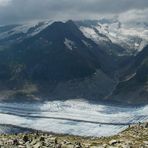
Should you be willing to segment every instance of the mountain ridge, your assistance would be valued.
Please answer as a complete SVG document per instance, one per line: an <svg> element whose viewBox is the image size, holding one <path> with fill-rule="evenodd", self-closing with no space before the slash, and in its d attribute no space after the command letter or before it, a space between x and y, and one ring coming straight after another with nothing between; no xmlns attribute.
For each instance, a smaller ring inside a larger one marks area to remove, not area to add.
<svg viewBox="0 0 148 148"><path fill-rule="evenodd" d="M36 93L38 96L46 94L44 98L48 98L52 94L51 99L53 96L57 98L59 93L61 98L75 97L96 98L95 96L101 97L105 95L105 92L110 92L109 88L111 89L115 83L111 75L117 68L115 61L111 56L106 54L99 46L89 39L85 37L82 33L77 27L73 21L69 21L65 23L59 22L53 23L38 34L32 37L28 38L21 42L13 45L12 48L7 49L0 51L1 62L1 66L0 64L1 71L0 75L1 83L5 84L4 79L6 82L6 87L9 86L8 88L17 92L12 97L12 99L21 97L23 101L28 93L28 88L24 93L24 88L27 82L31 85L35 85L37 89ZM106 87L101 87L98 93L94 86L97 88L104 82ZM103 80L103 82L100 80L95 85L95 80L99 79L99 75ZM91 88L84 85L90 82L93 87ZM72 87L72 90L68 92L68 87ZM65 88L64 93L61 94L62 88ZM17 91L17 89L21 89L21 87L23 91ZM33 92L30 94L29 90L29 96L35 93ZM71 83L76 80L76 83L73 84ZM76 84L80 85L77 89ZM85 87L88 87L88 93ZM75 92L76 94L72 93Z"/></svg>
<svg viewBox="0 0 148 148"><path fill-rule="evenodd" d="M128 104L135 104L134 99L130 102L129 100L134 97L130 95L125 97L126 99L122 100L119 94L120 99L116 99L121 88L126 86L121 84L128 82L127 84L133 88L133 84L139 85L138 90L146 86L141 83L135 83L136 79L141 78L141 73L144 73L143 68L141 65L143 58L147 58L147 47L136 55L117 55L126 49L113 43L108 39L106 44L99 44L90 38L86 36L75 21L70 20L66 22L59 22L61 21L54 22L47 26L43 29L36 34L23 39L23 38L16 42L5 47L1 43L0 58L0 84L2 97L12 101L35 100L39 97L41 102L42 98L47 98L44 100L62 98L60 99L78 98L82 98L95 101L109 101ZM137 104L147 102L147 93L143 99L142 97L143 102L138 99ZM98 35L100 35L104 38L108 38L106 35L100 34L98 29ZM129 83L130 79L129 74L132 74L133 80ZM110 48L115 51L110 53ZM89 21L89 27L93 21ZM133 74L137 71L136 75ZM125 77L128 77L127 81ZM94 21L95 25L96 21Z"/></svg>

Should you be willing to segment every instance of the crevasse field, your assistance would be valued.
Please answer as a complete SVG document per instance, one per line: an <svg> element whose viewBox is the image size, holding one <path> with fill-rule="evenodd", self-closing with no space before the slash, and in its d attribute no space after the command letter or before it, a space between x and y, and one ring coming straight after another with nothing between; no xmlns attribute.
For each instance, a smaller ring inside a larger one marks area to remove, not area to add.
<svg viewBox="0 0 148 148"><path fill-rule="evenodd" d="M13 125L20 127L30 128L45 131L57 133L70 134L74 135L89 136L108 136L116 134L125 129L129 124L136 123L144 121L148 121L148 106L140 107L139 108L133 107L134 108L128 107L116 107L114 106L90 104L89 102L81 100L71 100L67 101L55 101L47 102L43 104L37 103L28 103L24 104L16 103L0 103L0 125ZM5 133L10 130L1 126L0 127L0 133Z"/></svg>

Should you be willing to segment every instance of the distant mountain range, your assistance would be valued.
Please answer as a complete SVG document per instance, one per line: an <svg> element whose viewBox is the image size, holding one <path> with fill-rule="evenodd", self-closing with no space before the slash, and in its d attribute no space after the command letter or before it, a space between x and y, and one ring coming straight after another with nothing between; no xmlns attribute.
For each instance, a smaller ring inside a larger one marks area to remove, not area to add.
<svg viewBox="0 0 148 148"><path fill-rule="evenodd" d="M53 99L66 99L83 98L92 101L102 101L114 103L137 104L141 104L148 103L147 84L147 59L148 57L147 52L146 39L142 36L138 37L138 41L134 35L124 35L122 25L118 20L80 21L71 21L61 22L46 21L38 23L33 23L33 24L1 26L0 29L0 101L25 101L40 100L38 101ZM136 95L131 89L127 90L128 86L140 92ZM124 36L129 41L122 40ZM141 47L145 47L143 51ZM141 89L144 90L141 94ZM126 94L123 98L123 93Z"/></svg>
<svg viewBox="0 0 148 148"><path fill-rule="evenodd" d="M76 23L80 29L84 34L86 37L90 38L95 42L100 45L100 44L106 46L106 45L110 46L112 44L111 43L115 45L111 48L110 49L110 54L127 55L131 54L135 54L140 51L147 45L148 41L148 36L147 32L148 28L148 24L144 22L141 23L125 24L114 18L115 19L107 19L95 20L89 21L91 20L81 21L77 21Z"/></svg>
<svg viewBox="0 0 148 148"><path fill-rule="evenodd" d="M96 43L103 46L104 47L108 47L112 45L110 44L114 44L115 47L110 49L108 52L111 54L115 53L116 54L123 55L127 54L127 55L131 54L135 54L139 51L140 51L147 45L148 41L148 36L147 32L148 28L148 24L145 22L136 23L128 24L128 25L121 22L116 18L112 18L113 19L88 20L80 21L75 21L75 23L82 32L86 37L91 39L92 40ZM31 22L22 24L8 25L4 26L0 26L0 45L8 44L16 42L20 42L26 38L31 37L37 34L53 23L55 21L47 20L46 21L36 22Z"/></svg>

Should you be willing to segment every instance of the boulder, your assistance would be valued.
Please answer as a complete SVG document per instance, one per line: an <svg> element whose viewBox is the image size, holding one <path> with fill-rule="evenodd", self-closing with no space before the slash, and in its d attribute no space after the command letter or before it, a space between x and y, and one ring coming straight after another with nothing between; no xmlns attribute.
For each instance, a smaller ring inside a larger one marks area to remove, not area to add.
<svg viewBox="0 0 148 148"><path fill-rule="evenodd" d="M23 138L23 140L25 143L29 141L29 137L26 135L24 135Z"/></svg>
<svg viewBox="0 0 148 148"><path fill-rule="evenodd" d="M14 139L13 141L13 145L19 145L19 143L18 139Z"/></svg>
<svg viewBox="0 0 148 148"><path fill-rule="evenodd" d="M109 141L110 146L111 145L114 145L118 143L118 141L116 140L113 140Z"/></svg>
<svg viewBox="0 0 148 148"><path fill-rule="evenodd" d="M144 124L144 128L148 128L148 122Z"/></svg>
<svg viewBox="0 0 148 148"><path fill-rule="evenodd" d="M34 148L40 148L42 146L41 142L36 143L33 147Z"/></svg>
<svg viewBox="0 0 148 148"><path fill-rule="evenodd" d="M45 138L44 137L40 137L40 141L45 141Z"/></svg>

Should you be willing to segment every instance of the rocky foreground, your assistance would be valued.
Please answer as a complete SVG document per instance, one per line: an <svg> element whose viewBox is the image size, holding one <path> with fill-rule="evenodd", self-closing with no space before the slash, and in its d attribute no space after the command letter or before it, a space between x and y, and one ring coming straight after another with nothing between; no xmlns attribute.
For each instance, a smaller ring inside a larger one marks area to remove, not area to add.
<svg viewBox="0 0 148 148"><path fill-rule="evenodd" d="M142 124L140 123L135 125L129 126L126 130L122 132L117 135L109 137L102 137L98 138L88 137L72 136L68 135L60 135L48 133L35 132L31 133L23 134L15 134L11 135L5 134L0 135L0 148L115 148L113 147L120 148L148 148L148 123L144 123Z"/></svg>

